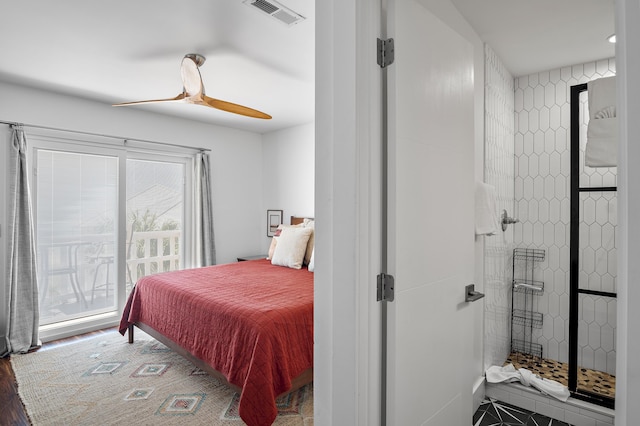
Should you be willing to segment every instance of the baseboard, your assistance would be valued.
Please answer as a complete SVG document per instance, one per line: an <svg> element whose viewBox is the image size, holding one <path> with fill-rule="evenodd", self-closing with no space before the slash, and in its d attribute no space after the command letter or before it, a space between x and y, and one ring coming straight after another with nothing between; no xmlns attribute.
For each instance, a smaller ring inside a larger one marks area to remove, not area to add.
<svg viewBox="0 0 640 426"><path fill-rule="evenodd" d="M486 381L484 376L480 376L474 383L472 388L473 410L472 412L475 413L482 402L485 398L485 392L486 394L485 385Z"/></svg>

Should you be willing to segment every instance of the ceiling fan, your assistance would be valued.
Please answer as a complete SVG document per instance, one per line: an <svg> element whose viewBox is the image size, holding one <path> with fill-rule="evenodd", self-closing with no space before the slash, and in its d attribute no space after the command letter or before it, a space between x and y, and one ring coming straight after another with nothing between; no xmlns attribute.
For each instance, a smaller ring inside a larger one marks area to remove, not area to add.
<svg viewBox="0 0 640 426"><path fill-rule="evenodd" d="M183 58L181 65L181 73L183 84L183 92L173 98L128 102L115 104L112 106L125 106L149 103L172 102L179 102L200 105L217 109L253 118L266 119L271 119L272 117L266 113L244 106L206 96L199 68L204 63L206 58L202 55L190 53Z"/></svg>

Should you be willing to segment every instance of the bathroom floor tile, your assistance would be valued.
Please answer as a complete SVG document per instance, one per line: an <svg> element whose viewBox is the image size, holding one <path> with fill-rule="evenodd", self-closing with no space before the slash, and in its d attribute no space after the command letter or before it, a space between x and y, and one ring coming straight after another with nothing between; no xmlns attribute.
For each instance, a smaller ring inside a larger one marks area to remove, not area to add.
<svg viewBox="0 0 640 426"><path fill-rule="evenodd" d="M540 414L536 413L493 399L488 399L483 401L473 417L473 426L515 426L519 425L530 426L572 426L567 423L553 419Z"/></svg>

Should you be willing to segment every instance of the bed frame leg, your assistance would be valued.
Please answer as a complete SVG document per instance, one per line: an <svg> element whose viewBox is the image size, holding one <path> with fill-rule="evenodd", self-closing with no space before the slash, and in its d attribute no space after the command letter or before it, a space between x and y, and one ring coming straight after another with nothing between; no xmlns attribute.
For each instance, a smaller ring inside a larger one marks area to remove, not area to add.
<svg viewBox="0 0 640 426"><path fill-rule="evenodd" d="M131 344L134 342L134 327L133 325L129 325L128 328L128 343Z"/></svg>

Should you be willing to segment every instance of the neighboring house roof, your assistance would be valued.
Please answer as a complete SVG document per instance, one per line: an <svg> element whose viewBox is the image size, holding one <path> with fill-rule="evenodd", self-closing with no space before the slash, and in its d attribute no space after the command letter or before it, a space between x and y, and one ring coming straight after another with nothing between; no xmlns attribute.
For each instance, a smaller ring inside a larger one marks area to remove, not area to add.
<svg viewBox="0 0 640 426"><path fill-rule="evenodd" d="M157 222L159 226L166 221L171 220L182 224L183 218L183 197L181 193L173 189L161 184L154 184L146 189L130 197L127 201L127 216L137 211L139 215L143 215L147 211L151 214L155 214L157 218Z"/></svg>

